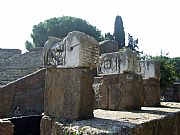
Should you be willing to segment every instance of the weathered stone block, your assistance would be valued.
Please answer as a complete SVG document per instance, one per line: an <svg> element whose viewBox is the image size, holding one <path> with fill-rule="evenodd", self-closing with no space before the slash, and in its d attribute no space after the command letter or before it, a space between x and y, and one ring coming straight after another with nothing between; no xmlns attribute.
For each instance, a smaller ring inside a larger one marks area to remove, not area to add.
<svg viewBox="0 0 180 135"><path fill-rule="evenodd" d="M99 75L104 74L122 74L124 72L130 72L137 73L138 67L137 57L137 53L131 50L131 49L127 49L119 52L114 52L110 53L102 54L99 59L100 59L100 64L98 68L98 73Z"/></svg>
<svg viewBox="0 0 180 135"><path fill-rule="evenodd" d="M100 47L100 54L109 53L114 52L118 52L118 45L116 41L112 40L106 40L104 41L103 41L99 43Z"/></svg>
<svg viewBox="0 0 180 135"><path fill-rule="evenodd" d="M93 71L87 68L47 68L47 75L45 97L45 114L52 117L70 119L78 119L89 118L93 117L93 108L94 92L92 88L93 80Z"/></svg>
<svg viewBox="0 0 180 135"><path fill-rule="evenodd" d="M94 68L97 67L99 55L99 44L93 37L89 36L84 33L78 31L74 31L72 32L71 32L61 41L54 42L50 43L48 43L52 41L47 41L45 45L44 52L44 60L45 65L49 66L66 67L90 67Z"/></svg>
<svg viewBox="0 0 180 135"><path fill-rule="evenodd" d="M143 88L142 79L139 75L131 73L123 73L125 74L109 75L105 75L100 78L98 78L102 80L92 85L94 86L96 85L100 82L98 91L96 90L96 94L98 92L99 94L100 99L97 106L102 109L119 110L127 110L140 109L143 103Z"/></svg>
<svg viewBox="0 0 180 135"><path fill-rule="evenodd" d="M144 106L159 106L160 104L160 84L159 80L158 80L154 78L149 78L151 79L143 79L144 95Z"/></svg>
<svg viewBox="0 0 180 135"><path fill-rule="evenodd" d="M140 65L140 70L139 75L140 73L143 77L143 79L156 78L154 79L160 80L160 63L159 63L155 61L139 61Z"/></svg>

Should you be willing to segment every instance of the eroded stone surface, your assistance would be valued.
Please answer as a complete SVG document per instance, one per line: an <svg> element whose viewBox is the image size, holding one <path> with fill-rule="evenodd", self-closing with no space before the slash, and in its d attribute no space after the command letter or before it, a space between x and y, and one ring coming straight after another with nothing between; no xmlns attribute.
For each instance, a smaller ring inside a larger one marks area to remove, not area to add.
<svg viewBox="0 0 180 135"><path fill-rule="evenodd" d="M143 77L143 79L147 79L154 78L158 80L160 80L160 63L159 63L155 61L139 61L140 63L140 71L139 75L140 73Z"/></svg>
<svg viewBox="0 0 180 135"><path fill-rule="evenodd" d="M45 80L45 69L42 69L34 73L19 79L6 85L2 87L0 87L0 118L11 117L15 115L15 110L17 106L20 107L20 114L23 115L41 114L43 112L44 106L44 100Z"/></svg>
<svg viewBox="0 0 180 135"><path fill-rule="evenodd" d="M99 53L99 44L93 37L89 36L84 33L77 31L75 31L71 32L61 41L58 40L54 42L47 41L49 47L45 47L49 49L43 49L46 50L44 54L45 64L47 64L47 66L68 67L92 67L92 68L96 67L98 63Z"/></svg>
<svg viewBox="0 0 180 135"><path fill-rule="evenodd" d="M159 80L158 80L154 78L149 78L151 79L143 79L144 95L144 105L142 106L159 106L160 104L160 84Z"/></svg>
<svg viewBox="0 0 180 135"><path fill-rule="evenodd" d="M103 41L99 43L100 47L100 54L109 53L114 52L118 52L118 45L116 41L112 40L106 40L104 41Z"/></svg>
<svg viewBox="0 0 180 135"><path fill-rule="evenodd" d="M144 96L143 89L143 85L141 76L138 75L133 73L130 73L126 72L128 73L113 75L105 75L101 77L96 77L94 82L93 87L95 91L96 98L97 108L115 110L125 110L140 109L141 105L142 106L144 99L143 94Z"/></svg>
<svg viewBox="0 0 180 135"><path fill-rule="evenodd" d="M60 130L66 134L68 130L72 133L92 134L93 135L111 134L132 135L179 135L180 133L180 103L164 102L165 103L161 103L162 107L142 107L142 110L140 111L126 112L128 111L113 111L103 110L99 109L94 111L94 114L95 118L86 120L72 122L72 123L67 124L62 123L57 120L51 120L52 124L61 125L55 127ZM56 135L62 135L60 134L53 134ZM67 130L63 130L63 129L67 129Z"/></svg>
<svg viewBox="0 0 180 135"><path fill-rule="evenodd" d="M99 59L100 59L100 64L98 68L98 74L122 74L124 72L130 72L137 73L138 69L137 55L138 54L130 49L128 49L118 52L114 52L110 53L102 54Z"/></svg>
<svg viewBox="0 0 180 135"><path fill-rule="evenodd" d="M47 71L47 82L45 96L45 114L50 116L52 117L70 119L78 119L89 118L93 117L93 109L94 93L92 88L93 80L93 71L87 68L48 68Z"/></svg>
<svg viewBox="0 0 180 135"><path fill-rule="evenodd" d="M39 69L43 68L43 58L42 56L43 50L42 46L41 48L35 48L30 51L32 52L27 52L23 54L21 54L21 50L15 49L0 49L0 86L1 86L5 85L22 77L32 73L38 70Z"/></svg>

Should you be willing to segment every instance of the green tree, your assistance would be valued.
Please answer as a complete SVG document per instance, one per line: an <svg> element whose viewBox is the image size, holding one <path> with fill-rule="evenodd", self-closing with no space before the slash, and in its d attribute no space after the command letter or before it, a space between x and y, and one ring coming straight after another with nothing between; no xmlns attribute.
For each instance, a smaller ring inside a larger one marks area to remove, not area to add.
<svg viewBox="0 0 180 135"><path fill-rule="evenodd" d="M29 51L32 47L33 49L33 44L31 42L27 41L25 43L26 49Z"/></svg>
<svg viewBox="0 0 180 135"><path fill-rule="evenodd" d="M160 76L161 74L160 85L161 89L164 90L173 84L178 76L178 73L176 69L175 64L172 58L170 58L166 56L161 55L161 56L152 57L152 59L158 61L160 64Z"/></svg>
<svg viewBox="0 0 180 135"><path fill-rule="evenodd" d="M38 24L33 26L32 34L31 35L32 40L33 38L33 43L36 47L40 47L44 46L45 42L48 40L48 36L52 36L60 38L66 37L68 33L72 31L80 31L85 33L93 37L97 40L100 41L102 40L101 31L99 30L94 26L93 26L84 20L82 20L82 19L69 16L63 16L61 17L53 18L43 21L45 22L41 22Z"/></svg>
<svg viewBox="0 0 180 135"><path fill-rule="evenodd" d="M114 40L114 39L113 35L109 32L107 33L105 33L105 40Z"/></svg>
<svg viewBox="0 0 180 135"><path fill-rule="evenodd" d="M178 74L178 78L177 78L180 82L180 57L174 57L176 58L172 58L172 62L173 61L176 68Z"/></svg>
<svg viewBox="0 0 180 135"><path fill-rule="evenodd" d="M138 39L134 40L133 36L131 36L128 32L128 48L133 49L131 50L137 51L138 48L139 50L138 43Z"/></svg>
<svg viewBox="0 0 180 135"><path fill-rule="evenodd" d="M114 34L113 35L116 42L118 43L119 49L122 49L125 45L125 34L124 30L123 23L121 16L116 16L114 27Z"/></svg>

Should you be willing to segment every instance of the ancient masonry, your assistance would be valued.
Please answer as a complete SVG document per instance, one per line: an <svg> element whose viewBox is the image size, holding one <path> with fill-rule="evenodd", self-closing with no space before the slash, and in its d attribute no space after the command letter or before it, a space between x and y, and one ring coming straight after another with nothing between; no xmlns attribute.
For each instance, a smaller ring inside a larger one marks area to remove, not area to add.
<svg viewBox="0 0 180 135"><path fill-rule="evenodd" d="M24 77L10 83L4 86L0 87L0 100L1 98L0 105L0 118L3 118L12 117L16 116L15 112L17 105L20 109L20 114L24 116L42 114L42 113L44 110L44 101L45 81L45 69L41 69L37 71Z"/></svg>
<svg viewBox="0 0 180 135"><path fill-rule="evenodd" d="M8 83L16 80L24 76L34 72L38 70L39 69L43 68L43 59L42 55L43 51L43 48L35 48L31 50L30 51L23 54L21 54L21 50L17 49L0 49L0 86L8 84Z"/></svg>
<svg viewBox="0 0 180 135"><path fill-rule="evenodd" d="M140 73L143 77L144 96L144 106L159 106L160 104L160 64L158 62L152 61L140 61Z"/></svg>
<svg viewBox="0 0 180 135"><path fill-rule="evenodd" d="M115 52L103 54L100 57L100 65L98 68L98 75L101 77L95 77L95 82L93 85L94 90L98 93L96 96L97 104L97 108L115 110L127 110L140 109L143 104L143 98L144 100L143 93L143 85L141 76L137 74L138 66L137 58L137 54L131 50L129 49L124 50L126 51L119 52Z"/></svg>
<svg viewBox="0 0 180 135"><path fill-rule="evenodd" d="M49 56L47 64L46 84L45 97L45 115L58 119L64 119L68 120L77 119L85 119L93 117L93 110L94 92L92 87L94 78L93 73L93 68L96 67L99 54L98 51L98 43L95 39L80 32L75 31L68 34L67 36L63 41L55 43L55 45L47 56ZM45 128L41 131L46 130Z"/></svg>
<svg viewBox="0 0 180 135"><path fill-rule="evenodd" d="M44 114L40 125L41 135L45 135L77 134L124 134L135 135L139 134L156 135L172 134L176 135L180 135L180 108L178 103L162 103L166 108L160 107L160 68L159 63L152 61L138 61L136 52L129 49L121 51L117 51L117 44L113 41L105 41L99 44L95 39L81 32L73 31L68 34L64 39L60 39L52 37L46 42L43 51L40 49L31 50L29 53L23 54L18 50L11 50L12 56L10 56L5 49L1 50L1 75L4 75L1 79L1 85L8 83L7 85L0 87L0 99L2 99L0 106L0 118L11 117L14 115L14 110L18 105L21 109L22 115L41 114L44 106ZM0 134L7 135L13 135L14 125L7 119L0 119ZM21 79L15 80L19 77L27 74L30 70L34 71L45 66L45 69L42 69ZM31 61L27 58L30 53L35 58ZM108 49L108 44L113 44L112 50ZM5 72L14 73L14 77L12 74L5 74ZM156 106L156 108L150 107L141 107L144 106ZM18 72L20 70L21 75L17 76ZM9 83L12 79L17 81ZM13 67L17 67L15 71ZM169 115L173 113L173 117ZM44 59L43 64L42 54ZM42 100L44 97L44 103Z"/></svg>
<svg viewBox="0 0 180 135"><path fill-rule="evenodd" d="M93 109L97 108L111 110L140 110L144 103L144 98L147 98L144 96L143 81L141 75L140 68L145 68L140 66L140 64L137 60L137 54L129 49L124 50L126 51L101 54L99 58L98 46L98 42L92 38L80 32L75 31L70 33L69 33L67 37L62 40L57 40L52 42L51 38L46 44L51 47L45 47L44 54L44 61L47 72L46 77L45 104L44 108L45 108L44 116L41 121L41 134L44 135L53 133L56 134L62 134L64 125L68 121L91 118L93 117ZM93 70L95 68L99 69L97 71L99 77L95 77ZM146 72L141 71L146 74Z"/></svg>

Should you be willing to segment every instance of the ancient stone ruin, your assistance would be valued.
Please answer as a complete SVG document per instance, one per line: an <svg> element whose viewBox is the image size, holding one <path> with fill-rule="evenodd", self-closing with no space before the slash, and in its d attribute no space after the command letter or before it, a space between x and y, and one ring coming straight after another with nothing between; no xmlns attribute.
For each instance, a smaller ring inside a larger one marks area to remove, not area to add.
<svg viewBox="0 0 180 135"><path fill-rule="evenodd" d="M7 84L18 79L34 72L42 68L43 68L43 58L42 56L43 50L42 46L41 48L35 48L30 50L32 51L21 54L21 50L17 49L1 49L0 47L0 86L6 85Z"/></svg>
<svg viewBox="0 0 180 135"><path fill-rule="evenodd" d="M98 61L99 51L98 42L93 38L87 35L85 36L83 35L85 34L77 31L75 32L71 32L67 35L68 36L61 41L61 39L56 39L56 40L52 38L46 42L45 46L44 55L44 61L45 65L49 66L64 67L92 67L90 68L96 67ZM50 46L51 48L47 47Z"/></svg>
<svg viewBox="0 0 180 135"><path fill-rule="evenodd" d="M142 106L159 106L160 104L160 64L158 62L152 61L140 61L140 70L139 75L140 73L143 77L144 96L144 105Z"/></svg>
<svg viewBox="0 0 180 135"><path fill-rule="evenodd" d="M113 52L117 52L118 50L118 45L116 41L110 40L104 40L106 41L99 42L100 50L100 54L109 53Z"/></svg>
<svg viewBox="0 0 180 135"><path fill-rule="evenodd" d="M143 104L143 93L142 80L141 76L137 74L138 67L137 56L136 52L134 52L130 49L126 49L126 50L118 52L116 52L101 54L99 61L100 61L100 64L98 68L98 75L101 77L95 77L95 82L93 85L93 87L97 94L96 93L96 97L97 103L96 104L97 108L115 110L125 110L140 109Z"/></svg>
<svg viewBox="0 0 180 135"><path fill-rule="evenodd" d="M0 87L0 119L0 135L12 135L14 131L16 134L22 132L25 134L30 134L35 135L39 134L44 135L83 134L107 134L152 135L161 135L168 134L180 135L180 103L162 103L160 107L160 68L159 63L152 61L138 61L136 52L130 49L126 49L119 51L114 41L106 41L99 43L93 38L81 32L73 31L68 34L65 38L61 39L53 37L49 37L41 54L41 60L31 61L26 62L29 63L40 62L40 66L33 67L33 71L39 67L46 67L17 80ZM18 62L14 62L12 57L7 60L1 59L4 63L2 70L11 63L15 66ZM19 59L29 54L21 54L18 50L13 50L14 54L13 56ZM17 115L14 117L13 116L20 106L20 117ZM31 50L36 57L39 49ZM17 127L23 127L24 131L17 132ZM114 44L112 50L108 49L110 43ZM31 116L35 114L41 114L37 116ZM25 69L28 67L18 66ZM19 62L20 64L18 65L23 65L23 62ZM7 117L13 117L13 118L5 118ZM151 106L156 106L155 108ZM23 124L18 124L22 122Z"/></svg>
<svg viewBox="0 0 180 135"><path fill-rule="evenodd" d="M93 73L93 68L97 65L99 53L98 48L98 43L95 39L80 32L75 31L68 34L66 38L61 41L56 43L51 49L49 55L48 53L48 58L46 80L45 104L45 115L52 117L59 118L72 119L76 119L93 118L93 109L94 93L92 87L93 82L94 78Z"/></svg>

